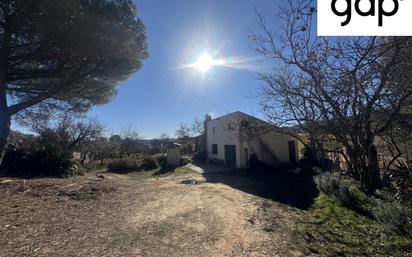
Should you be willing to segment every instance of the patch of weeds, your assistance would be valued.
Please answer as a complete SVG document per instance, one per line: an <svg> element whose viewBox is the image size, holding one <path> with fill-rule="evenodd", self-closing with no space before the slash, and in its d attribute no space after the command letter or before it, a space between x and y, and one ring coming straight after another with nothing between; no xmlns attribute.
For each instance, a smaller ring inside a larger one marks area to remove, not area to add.
<svg viewBox="0 0 412 257"><path fill-rule="evenodd" d="M295 232L297 237L301 243L302 250L306 255L313 254L320 256L400 256L411 256L412 248L412 239L397 234L393 231L388 232L378 221L358 213L342 206L335 198L322 193L318 196L304 221L300 224Z"/></svg>
<svg viewBox="0 0 412 257"><path fill-rule="evenodd" d="M185 167L179 167L175 169L173 174L176 176L180 176L182 175L193 174L197 172L189 168Z"/></svg>
<svg viewBox="0 0 412 257"><path fill-rule="evenodd" d="M140 171L138 172L134 172L126 174L132 179L137 180L142 180L153 179L153 175L157 172L151 171Z"/></svg>
<svg viewBox="0 0 412 257"><path fill-rule="evenodd" d="M318 190L334 198L340 206L348 208L366 216L372 216L371 211L372 206L374 205L374 201L359 189L355 183L336 172L326 172L318 175L314 177L315 182L317 186Z"/></svg>
<svg viewBox="0 0 412 257"><path fill-rule="evenodd" d="M140 169L140 165L138 161L139 160L131 159L118 159L116 160L112 160L108 165L108 171L111 172L116 173L123 174L136 171Z"/></svg>
<svg viewBox="0 0 412 257"><path fill-rule="evenodd" d="M142 162L139 168L142 170L154 170L158 168L158 166L156 160L151 157L147 157L143 158Z"/></svg>
<svg viewBox="0 0 412 257"><path fill-rule="evenodd" d="M197 172L189 168L183 166L181 167L174 167L166 166L153 173L153 176L156 177L178 176L186 175L189 174L193 174Z"/></svg>
<svg viewBox="0 0 412 257"><path fill-rule="evenodd" d="M111 161L101 163L100 161L93 161L86 164L82 165L86 173L88 172L95 171L102 171L107 170L107 166Z"/></svg>
<svg viewBox="0 0 412 257"><path fill-rule="evenodd" d="M373 210L373 215L383 226L388 233L392 231L405 236L412 238L412 209L397 202L393 201L389 202L385 202L381 200Z"/></svg>

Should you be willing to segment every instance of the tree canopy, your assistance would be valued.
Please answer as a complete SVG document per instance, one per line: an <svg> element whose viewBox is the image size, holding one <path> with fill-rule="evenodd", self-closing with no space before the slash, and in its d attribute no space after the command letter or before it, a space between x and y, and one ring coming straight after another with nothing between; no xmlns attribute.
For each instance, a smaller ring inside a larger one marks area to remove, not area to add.
<svg viewBox="0 0 412 257"><path fill-rule="evenodd" d="M9 134L10 118L14 115L26 112L33 113L54 110L66 110L78 112L87 111L91 106L108 102L115 95L116 85L141 67L143 61L148 55L145 28L142 22L136 15L136 5L131 0L75 0L59 1L37 0L0 0L0 142L0 148L4 148L7 143L7 135Z"/></svg>

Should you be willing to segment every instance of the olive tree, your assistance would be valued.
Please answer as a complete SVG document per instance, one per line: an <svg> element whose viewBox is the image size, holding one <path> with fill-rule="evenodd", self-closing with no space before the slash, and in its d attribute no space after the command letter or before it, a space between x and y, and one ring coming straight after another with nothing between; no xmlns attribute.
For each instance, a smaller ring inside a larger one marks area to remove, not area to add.
<svg viewBox="0 0 412 257"><path fill-rule="evenodd" d="M70 0L60 1L38 0L0 0L0 163L4 154L10 129L11 119L17 115L24 114L33 115L40 112L49 111L54 112L59 110L79 112L87 111L91 106L108 102L114 95L116 91L115 86L142 66L142 62L147 56L147 50L145 29L143 23L136 15L136 6L131 0Z"/></svg>

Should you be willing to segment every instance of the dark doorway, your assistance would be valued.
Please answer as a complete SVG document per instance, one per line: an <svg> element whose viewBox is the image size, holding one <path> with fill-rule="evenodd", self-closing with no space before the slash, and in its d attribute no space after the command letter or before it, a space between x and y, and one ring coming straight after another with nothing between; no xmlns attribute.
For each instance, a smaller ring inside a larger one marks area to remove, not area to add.
<svg viewBox="0 0 412 257"><path fill-rule="evenodd" d="M224 146L225 154L225 165L229 167L236 167L236 146L234 145L226 145Z"/></svg>
<svg viewBox="0 0 412 257"><path fill-rule="evenodd" d="M289 162L292 163L296 163L296 148L295 141L288 141L289 157Z"/></svg>

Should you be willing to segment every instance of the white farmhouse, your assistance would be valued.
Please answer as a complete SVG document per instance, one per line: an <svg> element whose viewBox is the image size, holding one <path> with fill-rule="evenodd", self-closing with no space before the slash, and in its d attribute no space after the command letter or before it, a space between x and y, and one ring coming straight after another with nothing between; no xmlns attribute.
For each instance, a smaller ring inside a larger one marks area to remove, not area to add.
<svg viewBox="0 0 412 257"><path fill-rule="evenodd" d="M206 120L205 124L206 142L206 146L208 159L216 161L230 167L247 168L249 164L250 155L255 154L259 160L271 165L278 163L294 163L300 159L303 146L299 141L289 135L282 133L272 125L264 121L241 112L234 112L218 118Z"/></svg>

